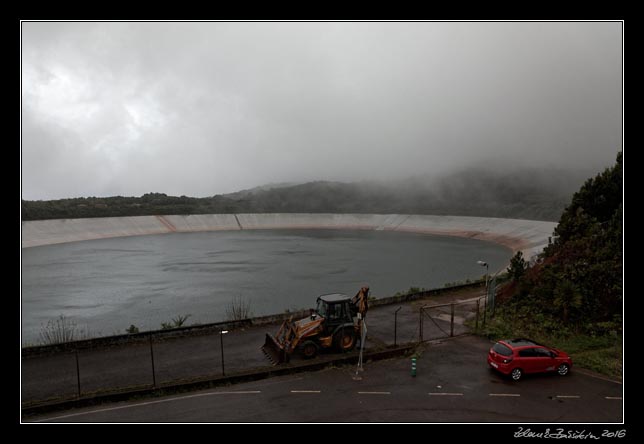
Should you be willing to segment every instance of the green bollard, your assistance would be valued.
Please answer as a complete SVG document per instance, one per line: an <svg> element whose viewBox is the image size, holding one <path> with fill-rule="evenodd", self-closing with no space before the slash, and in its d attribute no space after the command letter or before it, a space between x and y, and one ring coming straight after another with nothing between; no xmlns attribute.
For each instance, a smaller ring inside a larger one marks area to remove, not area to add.
<svg viewBox="0 0 644 444"><path fill-rule="evenodd" d="M416 375L416 359L414 356L411 360L411 376L415 377Z"/></svg>

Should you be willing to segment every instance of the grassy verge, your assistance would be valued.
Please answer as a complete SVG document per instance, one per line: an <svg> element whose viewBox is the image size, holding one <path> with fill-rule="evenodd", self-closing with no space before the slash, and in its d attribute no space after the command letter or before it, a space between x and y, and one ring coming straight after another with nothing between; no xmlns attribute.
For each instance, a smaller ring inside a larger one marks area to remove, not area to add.
<svg viewBox="0 0 644 444"><path fill-rule="evenodd" d="M483 328L479 323L479 328L476 333L494 340L522 337L529 338L541 343L567 352L572 358L575 366L593 371L609 377L621 380L623 360L622 335L616 332L597 335L592 335L568 331L546 322L528 322L522 319L517 319L509 313L497 312L495 317L490 320L489 316L486 324ZM474 326L472 322L470 326L474 331Z"/></svg>
<svg viewBox="0 0 644 444"><path fill-rule="evenodd" d="M570 354L573 359L573 363L577 366L621 380L622 376L622 340L621 336L614 336L593 337L578 335L560 339L556 339L552 343L554 347L564 350Z"/></svg>

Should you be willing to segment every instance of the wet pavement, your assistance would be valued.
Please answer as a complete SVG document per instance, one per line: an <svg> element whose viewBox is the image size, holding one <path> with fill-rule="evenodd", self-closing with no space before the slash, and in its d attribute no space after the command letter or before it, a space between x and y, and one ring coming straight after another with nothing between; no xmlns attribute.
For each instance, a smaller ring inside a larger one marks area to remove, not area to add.
<svg viewBox="0 0 644 444"><path fill-rule="evenodd" d="M589 430L589 424L614 424L600 428L611 433L626 429L621 423L624 417L622 385L575 368L565 378L556 374L528 375L517 383L488 368L485 358L492 343L486 339L468 335L424 343L417 351L417 376L410 373L410 358L406 357L366 363L360 373L354 365L337 366L317 371L288 375L212 389L148 399L105 404L98 406L74 409L28 418L27 421L52 422L182 422L261 423L308 422L369 423L378 422L393 423L506 423L515 425L507 431L509 437L518 430L516 426L537 423L542 431L550 423L565 430ZM574 423L585 423L578 427Z"/></svg>

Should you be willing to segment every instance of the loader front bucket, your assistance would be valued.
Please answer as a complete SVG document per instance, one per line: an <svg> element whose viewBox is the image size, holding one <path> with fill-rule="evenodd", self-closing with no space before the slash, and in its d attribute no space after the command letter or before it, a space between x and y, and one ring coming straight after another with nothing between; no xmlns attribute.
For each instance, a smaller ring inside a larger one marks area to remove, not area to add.
<svg viewBox="0 0 644 444"><path fill-rule="evenodd" d="M265 343L261 348L267 358L271 361L272 365L276 365L289 361L289 356L283 346L279 344L273 335L267 333Z"/></svg>

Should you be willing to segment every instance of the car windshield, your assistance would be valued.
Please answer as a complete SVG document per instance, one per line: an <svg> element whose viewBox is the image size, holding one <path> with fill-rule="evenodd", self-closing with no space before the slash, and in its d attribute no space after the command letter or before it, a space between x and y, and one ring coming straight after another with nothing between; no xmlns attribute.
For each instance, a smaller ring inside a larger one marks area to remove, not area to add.
<svg viewBox="0 0 644 444"><path fill-rule="evenodd" d="M510 356L513 354L512 353L511 349L504 345L500 343L496 343L493 347L493 350L497 353L506 356Z"/></svg>

